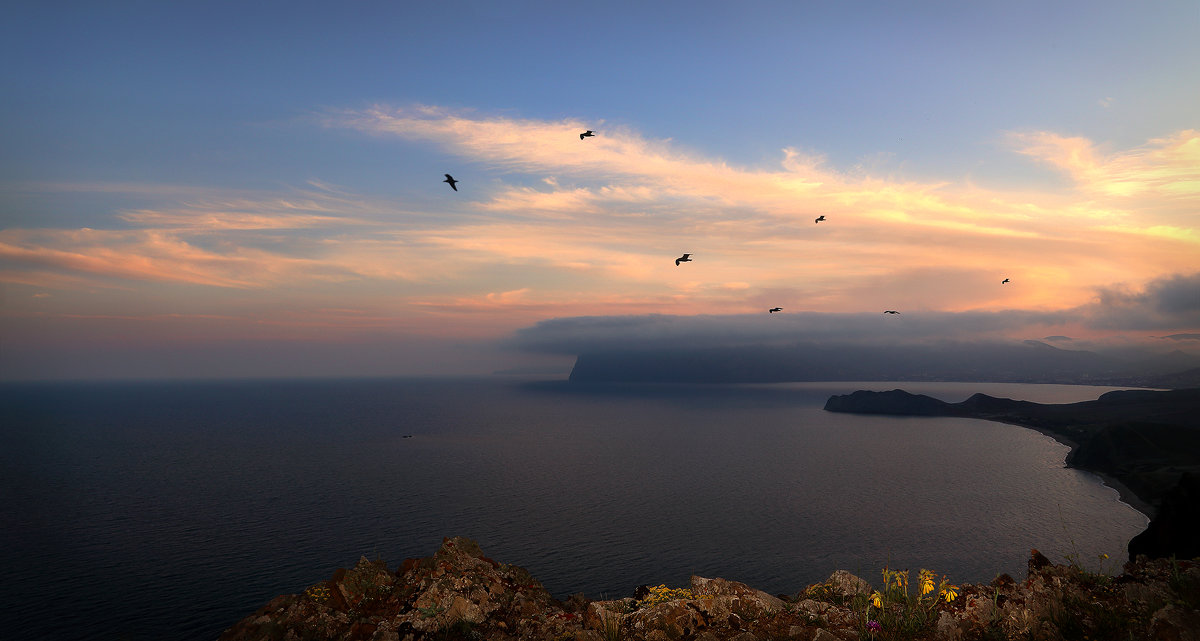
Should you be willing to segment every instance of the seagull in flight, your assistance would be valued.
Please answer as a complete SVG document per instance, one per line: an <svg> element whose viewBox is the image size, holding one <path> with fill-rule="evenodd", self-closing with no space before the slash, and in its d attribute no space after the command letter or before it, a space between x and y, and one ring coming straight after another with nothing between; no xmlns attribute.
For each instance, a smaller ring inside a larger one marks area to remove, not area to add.
<svg viewBox="0 0 1200 641"><path fill-rule="evenodd" d="M444 174L446 178L443 182L448 183L454 191L458 191L456 185L456 181L451 175L447 173L448 174Z"/></svg>
<svg viewBox="0 0 1200 641"><path fill-rule="evenodd" d="M900 312L893 310L886 310L882 313L887 314L900 314Z"/></svg>
<svg viewBox="0 0 1200 641"><path fill-rule="evenodd" d="M824 215L820 215L819 217L815 219L814 223L818 223L826 220L826 218Z"/></svg>
<svg viewBox="0 0 1200 641"><path fill-rule="evenodd" d="M769 313L773 313L782 311L782 308L778 307L768 309Z"/></svg>
<svg viewBox="0 0 1200 641"><path fill-rule="evenodd" d="M1010 281L1010 279L1009 278L1005 278L1002 282L1002 284L1009 283Z"/></svg>
<svg viewBox="0 0 1200 641"><path fill-rule="evenodd" d="M685 253L679 258L675 259L676 266L679 266L681 262L690 262L693 260L690 258L691 254L689 253Z"/></svg>
<svg viewBox="0 0 1200 641"><path fill-rule="evenodd" d="M588 130L584 132L579 134L581 140L582 140L586 137L592 137L594 136L594 132L592 130Z"/></svg>

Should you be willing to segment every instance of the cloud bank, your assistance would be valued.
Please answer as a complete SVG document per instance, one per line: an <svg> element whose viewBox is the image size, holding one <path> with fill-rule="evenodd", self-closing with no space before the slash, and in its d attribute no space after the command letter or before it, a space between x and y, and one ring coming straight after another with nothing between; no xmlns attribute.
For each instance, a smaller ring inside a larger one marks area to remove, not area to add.
<svg viewBox="0 0 1200 641"><path fill-rule="evenodd" d="M1060 334L1043 339L1071 347L1122 346L1132 341L1145 343L1155 341L1141 331L1200 327L1200 273L1154 280L1143 291L1101 289L1093 303L1062 310L1042 312L1019 310L950 312L932 311L894 315L878 313L841 314L835 313L794 313L711 316L679 316L655 315L563 318L544 321L516 332L511 343L519 349L542 353L575 354L668 349L695 349L755 346L783 346L812 343L874 345L931 344L946 341L1013 341L1045 336L1046 329L1106 330L1106 339L1073 339ZM1180 340L1197 334L1180 333L1168 337Z"/></svg>

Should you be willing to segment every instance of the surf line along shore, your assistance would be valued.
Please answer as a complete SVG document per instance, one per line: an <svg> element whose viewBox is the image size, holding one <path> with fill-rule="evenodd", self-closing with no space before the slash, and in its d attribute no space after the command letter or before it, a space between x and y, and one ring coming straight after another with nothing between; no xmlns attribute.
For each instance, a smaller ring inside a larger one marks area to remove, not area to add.
<svg viewBox="0 0 1200 641"><path fill-rule="evenodd" d="M1200 530L1200 416L1200 388L1159 391L1151 390L1110 391L1093 401L1064 404L1042 404L976 394L959 403L948 403L928 396L912 394L899 389L885 392L860 391L830 397L823 408L829 412L907 416L939 416L982 419L1022 426L1047 435L1071 448L1065 460L1067 466L1096 474L1119 493L1122 500L1151 518L1147 529L1129 542L1130 560L1140 553L1155 558L1192 558L1200 555L1200 541L1194 534Z"/></svg>

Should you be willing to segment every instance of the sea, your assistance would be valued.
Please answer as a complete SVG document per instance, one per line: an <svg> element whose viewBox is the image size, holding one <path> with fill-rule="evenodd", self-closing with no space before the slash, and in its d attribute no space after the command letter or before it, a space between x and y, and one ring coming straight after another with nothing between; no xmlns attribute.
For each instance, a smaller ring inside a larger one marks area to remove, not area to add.
<svg viewBox="0 0 1200 641"><path fill-rule="evenodd" d="M971 383L834 382L757 385L601 385L496 377L492 378L63 383L0 384L0 628L7 639L211 640L278 594L297 593L366 557L397 566L405 558L432 555L448 535L474 538L493 559L527 568L555 597L619 598L643 584L685 586L692 574L741 581L774 594L793 594L843 568L879 585L881 568L930 569L954 582L988 582L1001 572L1022 580L1031 547L1060 562L1070 557L1091 570L1119 572L1128 542L1148 521L1093 475L1063 466L1067 447L1034 430L974 419L872 416L830 413L821 408L831 394L900 388L956 403L975 393L1055 404L1095 399L1110 387Z"/></svg>

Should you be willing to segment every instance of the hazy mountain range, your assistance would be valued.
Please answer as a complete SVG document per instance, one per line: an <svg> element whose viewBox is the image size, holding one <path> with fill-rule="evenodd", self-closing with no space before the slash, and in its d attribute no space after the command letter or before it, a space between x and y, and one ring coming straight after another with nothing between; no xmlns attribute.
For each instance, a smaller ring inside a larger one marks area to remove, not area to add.
<svg viewBox="0 0 1200 641"><path fill-rule="evenodd" d="M579 353L569 380L577 382L648 382L733 383L842 380L957 381L1093 384L1179 388L1200 386L1200 357L1178 350L1162 353L1134 350L1104 352L1062 349L1043 342L1030 340L1019 343L950 341L907 345L799 344L788 346L747 346L646 348Z"/></svg>

